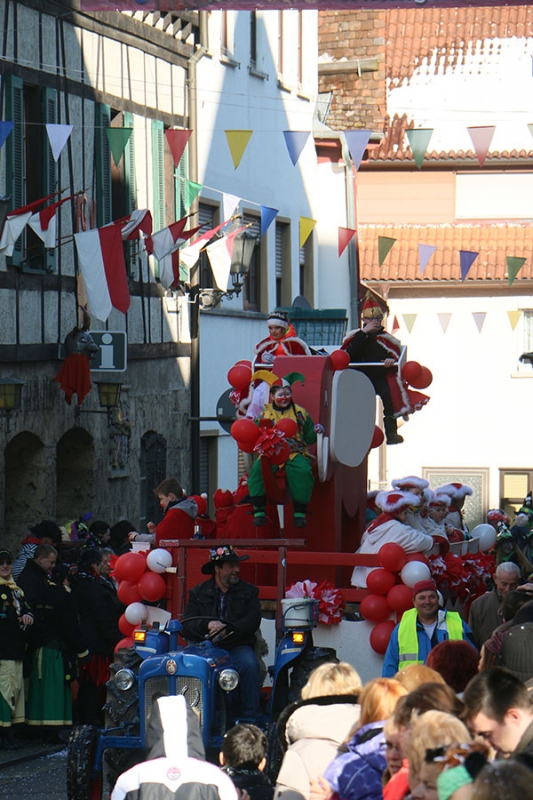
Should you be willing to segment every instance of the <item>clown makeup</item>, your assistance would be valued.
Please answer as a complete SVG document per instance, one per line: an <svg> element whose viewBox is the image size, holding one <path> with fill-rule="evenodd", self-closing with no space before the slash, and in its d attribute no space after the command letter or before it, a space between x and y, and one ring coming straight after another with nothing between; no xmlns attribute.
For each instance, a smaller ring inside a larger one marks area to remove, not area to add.
<svg viewBox="0 0 533 800"><path fill-rule="evenodd" d="M276 387L272 394L272 401L275 408L285 409L289 407L292 401L292 389L288 386L284 386L282 387Z"/></svg>

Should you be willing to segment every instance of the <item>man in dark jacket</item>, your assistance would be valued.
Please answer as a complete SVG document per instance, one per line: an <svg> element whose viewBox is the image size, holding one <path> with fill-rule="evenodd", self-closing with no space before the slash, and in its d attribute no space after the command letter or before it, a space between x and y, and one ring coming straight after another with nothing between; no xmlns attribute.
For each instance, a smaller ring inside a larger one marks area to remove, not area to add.
<svg viewBox="0 0 533 800"><path fill-rule="evenodd" d="M231 546L224 545L210 551L210 559L202 568L202 573L213 577L190 590L189 599L184 615L184 637L193 641L200 641L209 637L220 647L230 651L232 660L240 677L241 718L253 720L257 715L259 707L260 669L254 650L256 631L260 628L261 612L257 587L240 580L240 561L246 560L250 556L239 556Z"/></svg>

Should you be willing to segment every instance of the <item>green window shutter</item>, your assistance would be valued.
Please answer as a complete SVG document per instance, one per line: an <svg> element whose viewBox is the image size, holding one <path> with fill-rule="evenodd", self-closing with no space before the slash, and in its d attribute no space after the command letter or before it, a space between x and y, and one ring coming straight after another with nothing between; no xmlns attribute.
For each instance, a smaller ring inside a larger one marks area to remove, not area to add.
<svg viewBox="0 0 533 800"><path fill-rule="evenodd" d="M135 136L133 118L132 112L124 112L123 116L124 128L132 128L132 132L124 154L124 170L127 201L127 206L130 213L137 208L137 194L135 164Z"/></svg>
<svg viewBox="0 0 533 800"><path fill-rule="evenodd" d="M157 231L167 226L166 225L165 188L164 173L164 127L162 122L158 120L152 120L152 162L153 188L154 230Z"/></svg>
<svg viewBox="0 0 533 800"><path fill-rule="evenodd" d="M5 97L6 119L12 121L14 125L11 135L6 139L6 195L10 197L9 210L15 209L25 205L24 177L25 173L25 139L24 98L23 81L18 77L10 75L5 77ZM22 262L24 235L23 233L16 242L13 253L9 263L18 267Z"/></svg>
<svg viewBox="0 0 533 800"><path fill-rule="evenodd" d="M188 145L187 145L178 166L174 171L175 183L175 198L176 220L181 219L186 214L185 203L185 190L186 182L188 179Z"/></svg>
<svg viewBox="0 0 533 800"><path fill-rule="evenodd" d="M43 187L43 196L47 196L57 191L60 187L57 186L57 166L50 146L46 126L43 130L44 140L43 144L44 162ZM43 95L43 117L45 124L55 124L58 120L58 107L57 90L50 88L45 88ZM46 250L44 261L46 270L53 271L56 269L56 249Z"/></svg>
<svg viewBox="0 0 533 800"><path fill-rule="evenodd" d="M111 119L110 106L103 104L96 104L95 111L95 197L97 208L97 226L100 227L112 221L112 193L111 158L109 142L106 130L110 125Z"/></svg>

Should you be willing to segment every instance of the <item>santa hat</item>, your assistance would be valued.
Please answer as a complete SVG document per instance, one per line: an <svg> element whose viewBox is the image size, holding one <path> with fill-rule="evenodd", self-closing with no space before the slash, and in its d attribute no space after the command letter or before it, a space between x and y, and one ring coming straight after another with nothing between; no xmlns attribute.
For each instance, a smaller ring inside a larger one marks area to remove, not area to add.
<svg viewBox="0 0 533 800"><path fill-rule="evenodd" d="M393 480L391 484L393 488L404 490L415 488L416 489L423 490L429 487L429 482L425 479L419 477L413 476L408 476L401 479L397 479Z"/></svg>
<svg viewBox="0 0 533 800"><path fill-rule="evenodd" d="M445 494L439 490L438 490L433 493L433 495L428 504L429 508L433 508L441 506L451 506L452 499L449 495Z"/></svg>
<svg viewBox="0 0 533 800"><path fill-rule="evenodd" d="M269 313L267 325L273 325L281 327L285 329L289 328L290 324L290 321L287 313L279 310Z"/></svg>
<svg viewBox="0 0 533 800"><path fill-rule="evenodd" d="M487 516L487 520L489 523L502 522L509 525L510 520L508 516L505 512L500 509L494 509L488 511Z"/></svg>
<svg viewBox="0 0 533 800"><path fill-rule="evenodd" d="M422 501L426 506L430 504L434 497L434 492L428 487L423 490L422 499Z"/></svg>
<svg viewBox="0 0 533 800"><path fill-rule="evenodd" d="M464 499L468 495L473 495L473 489L467 485L455 482L440 486L435 492L449 495L453 500Z"/></svg>
<svg viewBox="0 0 533 800"><path fill-rule="evenodd" d="M420 505L420 497L409 492L401 491L389 491L381 492L376 498L376 504L383 512L390 513L397 513L411 506L416 506Z"/></svg>

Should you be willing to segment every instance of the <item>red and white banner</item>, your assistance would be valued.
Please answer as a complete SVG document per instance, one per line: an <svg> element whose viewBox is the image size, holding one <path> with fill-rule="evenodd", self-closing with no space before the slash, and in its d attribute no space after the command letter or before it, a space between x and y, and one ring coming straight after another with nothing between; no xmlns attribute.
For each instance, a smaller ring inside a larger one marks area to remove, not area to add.
<svg viewBox="0 0 533 800"><path fill-rule="evenodd" d="M121 230L118 225L110 225L101 228L74 234L78 254L80 270L84 280L90 312L94 316L105 323L113 307L125 314L130 306L130 299L123 248Z"/></svg>

